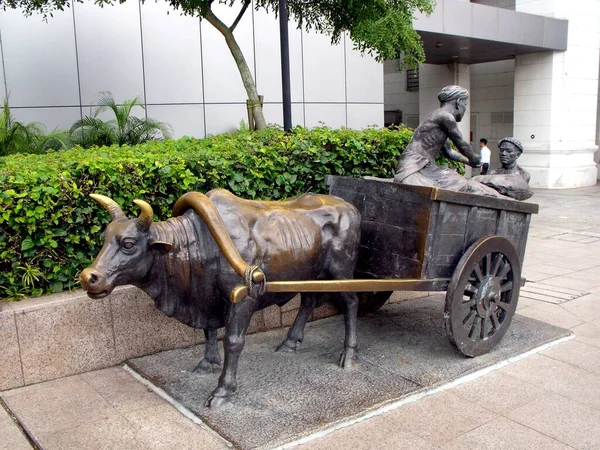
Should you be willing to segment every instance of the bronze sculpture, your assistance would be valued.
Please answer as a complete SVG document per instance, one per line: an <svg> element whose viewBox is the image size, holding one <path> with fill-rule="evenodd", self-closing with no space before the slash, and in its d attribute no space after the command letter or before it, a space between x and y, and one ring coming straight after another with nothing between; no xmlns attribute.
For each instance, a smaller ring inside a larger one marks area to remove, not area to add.
<svg viewBox="0 0 600 450"><path fill-rule="evenodd" d="M253 312L275 304L282 305L292 299L295 292L279 293L264 292L266 277L278 280L330 280L351 279L356 265L360 235L360 215L354 206L336 197L312 194L281 202L261 202L241 199L222 189L216 189L205 195L195 192L186 194L179 199L173 210L174 217L162 222L152 222L153 212L150 205L140 200L134 200L142 212L138 219L128 219L117 203L105 196L90 195L110 213L112 221L106 228L104 245L92 265L81 273L81 284L91 298L104 298L118 285L134 284L146 292L154 299L157 308L189 326L203 329L207 338L204 357L194 371L205 372L220 364L215 331L225 325L225 359L218 385L206 402L206 406L217 407L236 391L236 375L238 359L244 346L246 332ZM340 292L331 296L343 306L346 331L344 346L339 362L342 367L349 368L355 364L357 341L356 331L357 297L354 292ZM303 331L310 314L322 298L315 291L302 293L300 311L279 350L294 350L303 337ZM245 284L243 298L231 303L226 300L230 292L243 280Z"/></svg>
<svg viewBox="0 0 600 450"><path fill-rule="evenodd" d="M473 179L494 189L503 195L518 200L524 200L530 198L533 194L528 184L530 180L530 174L517 165L517 161L523 151L523 147L520 141L512 137L508 137L500 140L498 145L499 151L499 157L502 167L498 169L493 170L488 174L475 177Z"/></svg>
<svg viewBox="0 0 600 450"><path fill-rule="evenodd" d="M439 94L440 107L428 115L422 123L417 127L409 144L400 157L394 179L397 183L439 188L496 197L500 196L496 191L475 181L467 179L449 168L437 165L435 162L441 150L448 158L476 167L480 166L480 157L472 151L470 144L464 140L458 127L457 123L461 121L465 113L468 102L469 94L467 90L458 86L445 86ZM458 152L452 149L448 139L457 147Z"/></svg>
<svg viewBox="0 0 600 450"><path fill-rule="evenodd" d="M523 152L523 147L520 141L510 136L499 141L499 158L503 168L493 170L490 174L512 174L520 176L529 184L530 179L530 174L517 165L517 160Z"/></svg>

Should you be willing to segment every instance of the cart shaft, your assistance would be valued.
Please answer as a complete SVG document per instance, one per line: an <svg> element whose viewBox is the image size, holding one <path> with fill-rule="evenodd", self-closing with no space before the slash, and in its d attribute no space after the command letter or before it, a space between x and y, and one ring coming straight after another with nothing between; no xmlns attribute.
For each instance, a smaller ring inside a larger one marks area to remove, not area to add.
<svg viewBox="0 0 600 450"><path fill-rule="evenodd" d="M366 279L332 280L288 281L281 281L267 282L265 288L265 293L338 292L366 292L389 291L403 290L408 291L444 291L447 287L450 280L443 278L437 278L435 279ZM230 294L230 301L233 303L238 303L249 294L246 286L241 285L234 288Z"/></svg>

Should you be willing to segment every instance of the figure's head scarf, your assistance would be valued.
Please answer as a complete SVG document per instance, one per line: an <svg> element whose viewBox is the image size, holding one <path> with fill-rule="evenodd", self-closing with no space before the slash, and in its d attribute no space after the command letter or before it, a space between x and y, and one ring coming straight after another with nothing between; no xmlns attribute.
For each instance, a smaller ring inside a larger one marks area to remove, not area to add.
<svg viewBox="0 0 600 450"><path fill-rule="evenodd" d="M501 146L503 142L508 142L515 146L519 151L521 153L523 152L523 148L522 143L518 140L512 137L508 137L501 139L498 143L498 147L500 147Z"/></svg>
<svg viewBox="0 0 600 450"><path fill-rule="evenodd" d="M454 85L450 85L443 88L438 95L438 99L442 104L458 99L469 99L469 92L465 89L459 86Z"/></svg>

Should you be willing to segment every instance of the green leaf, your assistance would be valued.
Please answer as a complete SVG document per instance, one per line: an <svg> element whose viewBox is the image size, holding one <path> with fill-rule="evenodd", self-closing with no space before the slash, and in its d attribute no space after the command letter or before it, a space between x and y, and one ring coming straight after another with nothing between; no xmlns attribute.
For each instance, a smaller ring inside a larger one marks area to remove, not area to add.
<svg viewBox="0 0 600 450"><path fill-rule="evenodd" d="M27 238L23 240L21 247L22 250L25 251L30 249L34 247L35 245L33 240L29 238Z"/></svg>
<svg viewBox="0 0 600 450"><path fill-rule="evenodd" d="M62 282L60 281L59 281L52 283L50 286L50 291L54 293L62 292L64 288L64 286Z"/></svg>

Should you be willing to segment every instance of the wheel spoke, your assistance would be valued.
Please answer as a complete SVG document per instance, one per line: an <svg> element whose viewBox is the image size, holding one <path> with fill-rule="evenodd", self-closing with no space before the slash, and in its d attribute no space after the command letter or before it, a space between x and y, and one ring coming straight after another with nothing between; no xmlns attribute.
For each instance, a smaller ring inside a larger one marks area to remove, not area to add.
<svg viewBox="0 0 600 450"><path fill-rule="evenodd" d="M480 317L477 316L473 322L468 336L471 339L473 339L473 337L475 334L475 333Z"/></svg>
<svg viewBox="0 0 600 450"><path fill-rule="evenodd" d="M498 319L496 315L495 310L494 312L490 317L490 318L492 325L494 331L498 329L500 324L499 325Z"/></svg>
<svg viewBox="0 0 600 450"><path fill-rule="evenodd" d="M503 266L501 271L498 277L500 280L501 281L505 279L507 275L511 268L511 266L509 262L506 262Z"/></svg>
<svg viewBox="0 0 600 450"><path fill-rule="evenodd" d="M478 263L475 264L474 268L474 272L477 278L480 283L482 282L484 277L482 273L481 268L478 261Z"/></svg>
<svg viewBox="0 0 600 450"><path fill-rule="evenodd" d="M513 286L513 282L508 282L501 286L500 291L502 292L506 292L510 290L512 290Z"/></svg>
<svg viewBox="0 0 600 450"><path fill-rule="evenodd" d="M463 325L466 325L469 321L475 314L475 311L471 310L469 314L463 319Z"/></svg>
<svg viewBox="0 0 600 450"><path fill-rule="evenodd" d="M508 311L509 305L510 307L509 303L508 303L501 301L497 302L497 303L500 308L505 311Z"/></svg>
<svg viewBox="0 0 600 450"><path fill-rule="evenodd" d="M480 336L482 340L486 339L488 334L487 320L486 318L482 318L481 323L481 331Z"/></svg>
<svg viewBox="0 0 600 450"><path fill-rule="evenodd" d="M498 272L503 261L503 259L502 254L497 253L494 259L493 267L492 271L490 275L493 276L497 276Z"/></svg>
<svg viewBox="0 0 600 450"><path fill-rule="evenodd" d="M461 305L463 308L465 304L466 305L474 306L476 302L471 296L465 295L462 300Z"/></svg>
<svg viewBox="0 0 600 450"><path fill-rule="evenodd" d="M472 284L468 282L466 285L464 291L466 296L467 295L472 296L477 290L477 288Z"/></svg>
<svg viewBox="0 0 600 450"><path fill-rule="evenodd" d="M488 254L484 256L485 266L485 275L487 276L491 275L491 268L492 258L492 254Z"/></svg>

